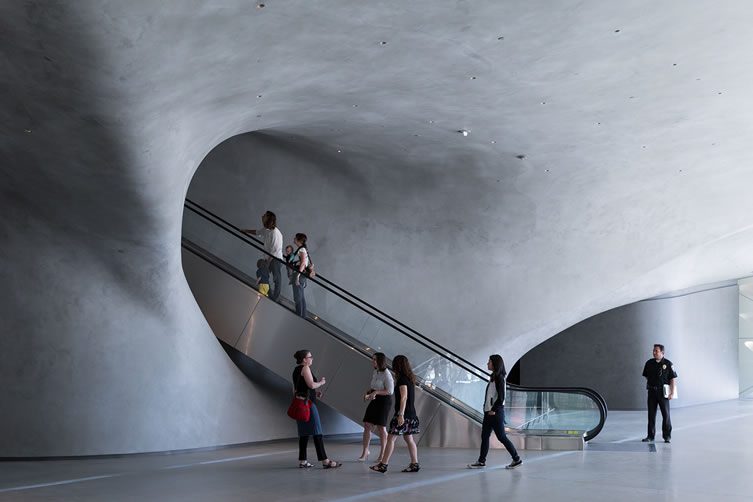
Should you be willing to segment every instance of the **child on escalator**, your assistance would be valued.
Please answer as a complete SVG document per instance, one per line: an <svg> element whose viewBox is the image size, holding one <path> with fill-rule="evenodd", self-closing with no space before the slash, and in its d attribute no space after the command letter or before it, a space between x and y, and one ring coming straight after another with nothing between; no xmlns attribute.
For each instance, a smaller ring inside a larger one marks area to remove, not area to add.
<svg viewBox="0 0 753 502"><path fill-rule="evenodd" d="M269 268L267 260L263 259L259 259L257 262L257 268L256 275L257 279L256 283L259 293L265 296L269 296L269 274L270 276Z"/></svg>

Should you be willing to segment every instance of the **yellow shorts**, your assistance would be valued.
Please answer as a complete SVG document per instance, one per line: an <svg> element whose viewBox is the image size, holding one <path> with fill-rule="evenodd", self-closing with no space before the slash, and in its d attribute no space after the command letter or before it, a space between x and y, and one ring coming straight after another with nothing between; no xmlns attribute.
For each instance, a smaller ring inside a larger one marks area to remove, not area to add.
<svg viewBox="0 0 753 502"><path fill-rule="evenodd" d="M268 296L269 290L269 284L259 284L258 289L259 293L265 296Z"/></svg>

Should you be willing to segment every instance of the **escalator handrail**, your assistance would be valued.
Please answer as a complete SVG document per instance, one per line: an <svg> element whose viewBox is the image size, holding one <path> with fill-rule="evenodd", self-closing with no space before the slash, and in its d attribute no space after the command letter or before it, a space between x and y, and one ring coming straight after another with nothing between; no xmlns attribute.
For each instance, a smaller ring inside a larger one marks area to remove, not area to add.
<svg viewBox="0 0 753 502"><path fill-rule="evenodd" d="M460 367L484 381L488 381L489 373L469 361L430 339L387 314L317 273L316 277L309 279L365 313L377 319L417 343L443 357L447 357ZM507 383L507 389L522 392L556 392L570 394L580 394L588 397L595 402L600 414L600 420L596 427L586 432L584 439L588 441L600 433L607 419L608 409L605 401L599 393L592 389L581 387L530 387ZM264 250L260 240L243 232L240 228L208 210L196 202L186 198L185 207L199 216L287 267L288 264ZM406 330L416 334L419 339L404 330ZM448 404L453 404L444 399L440 398ZM365 305L371 312L358 303Z"/></svg>
<svg viewBox="0 0 753 502"><path fill-rule="evenodd" d="M386 315L376 308L328 280L317 273L315 277L307 278L316 283L321 287L329 291L360 310L384 323L405 336L427 348L451 360L465 370L482 379L488 379L488 373L464 358L454 353L445 347L414 330L409 328L416 336L410 334L400 327L404 325L390 316ZM218 216L195 202L187 198L185 207L198 215L275 260L288 268L288 264L264 250L258 239L252 238L238 227ZM371 312L350 298L352 297L375 312ZM334 291L330 283L341 292ZM210 218L218 220L222 225L215 222ZM389 319L382 319L379 314L383 315ZM222 227L229 227L231 231ZM325 280L327 284L320 282ZM400 325L394 325L393 321ZM417 339L417 335L421 340Z"/></svg>

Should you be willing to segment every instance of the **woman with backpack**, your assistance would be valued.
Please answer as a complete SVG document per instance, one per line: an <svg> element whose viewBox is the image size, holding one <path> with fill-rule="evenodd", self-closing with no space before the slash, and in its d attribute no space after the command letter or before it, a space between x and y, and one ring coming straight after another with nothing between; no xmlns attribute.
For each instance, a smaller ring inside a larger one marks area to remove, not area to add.
<svg viewBox="0 0 753 502"><path fill-rule="evenodd" d="M306 246L307 236L303 233L296 233L293 242L296 247L292 260L291 266L294 271L290 279L295 303L296 314L306 319L306 303L304 294L304 290L306 286L306 277L310 263L308 251Z"/></svg>

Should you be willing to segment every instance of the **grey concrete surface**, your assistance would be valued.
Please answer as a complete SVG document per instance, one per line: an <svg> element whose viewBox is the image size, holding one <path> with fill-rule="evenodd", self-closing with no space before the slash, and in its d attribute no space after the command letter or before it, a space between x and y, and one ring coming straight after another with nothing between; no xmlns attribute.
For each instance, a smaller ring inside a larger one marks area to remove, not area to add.
<svg viewBox="0 0 753 502"><path fill-rule="evenodd" d="M738 346L739 368L739 392L741 398L753 398L753 278L747 278L739 281L739 337Z"/></svg>
<svg viewBox="0 0 753 502"><path fill-rule="evenodd" d="M289 155L322 159L285 192L313 218L293 220L293 208L281 225L287 233L300 224L321 247L325 236L333 244L316 256L330 275L436 339L473 358L500 351L511 361L553 334L598 312L666 291L748 274L751 268L750 196L751 72L745 64L753 35L745 22L748 2L578 2L277 2L169 0L46 2L34 1L0 3L0 321L0 377L2 381L2 454L67 454L180 448L247 440L259 418L251 413L255 393L220 351L191 298L179 265L180 207L194 170L214 147L238 134L260 130L283 140ZM281 203L265 196L266 165L259 165L243 194L249 203L230 214L252 217ZM432 292L441 288L459 292L452 301L439 300ZM368 258L370 282L355 279ZM242 152L242 159L252 161L257 150Z"/></svg>
<svg viewBox="0 0 753 502"><path fill-rule="evenodd" d="M590 387L600 393L610 409L646 409L645 379L641 375L645 361L652 357L653 343L665 344L665 355L676 367L679 399L672 402L672 408L737 398L739 384L738 343L738 286L734 281L699 291L642 301L602 313L581 322L535 347L520 360L520 381L522 385L542 386L553 385Z"/></svg>
<svg viewBox="0 0 753 502"><path fill-rule="evenodd" d="M502 468L510 459L504 450L491 451L486 471L466 469L465 464L476 459L477 450L457 449L419 448L420 472L412 475L398 472L408 461L406 448L397 448L386 476L375 473L354 459L361 452L357 442L326 440L327 454L345 463L341 469L324 471L318 466L308 470L297 469L297 443L288 442L181 455L100 460L4 463L0 472L0 500L20 502L43 500L150 500L171 501L323 500L340 502L362 500L515 500L632 501L645 499L668 501L751 501L753 490L753 478L748 475L753 434L753 401L732 401L677 410L672 444L645 445L638 440L645 426L643 412L614 412L601 436L583 452L524 452L522 466L512 472Z"/></svg>

